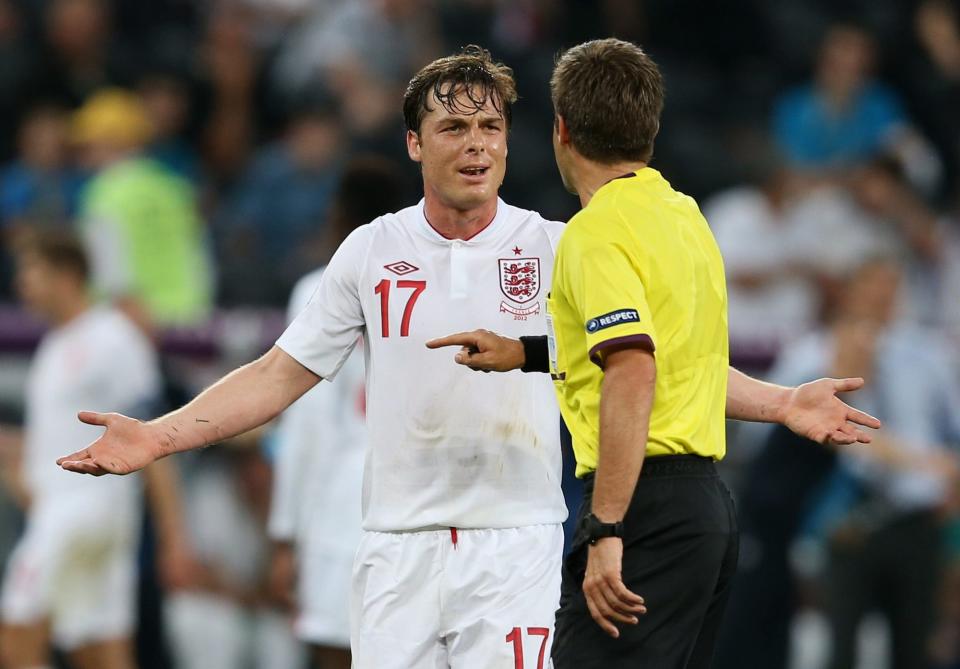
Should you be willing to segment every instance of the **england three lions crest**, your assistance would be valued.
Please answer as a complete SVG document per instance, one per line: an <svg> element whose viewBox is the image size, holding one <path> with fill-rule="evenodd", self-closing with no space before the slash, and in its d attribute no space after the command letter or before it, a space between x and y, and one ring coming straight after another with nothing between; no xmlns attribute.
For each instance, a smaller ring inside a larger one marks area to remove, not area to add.
<svg viewBox="0 0 960 669"><path fill-rule="evenodd" d="M522 304L532 301L538 295L540 288L540 258L515 258L513 259L499 259L499 267L500 287L505 296L512 301Z"/></svg>

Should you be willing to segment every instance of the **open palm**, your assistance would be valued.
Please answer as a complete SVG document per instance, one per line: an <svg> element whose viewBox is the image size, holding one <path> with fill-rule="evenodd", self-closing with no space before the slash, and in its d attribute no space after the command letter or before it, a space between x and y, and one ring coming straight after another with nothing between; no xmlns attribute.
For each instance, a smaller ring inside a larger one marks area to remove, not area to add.
<svg viewBox="0 0 960 669"><path fill-rule="evenodd" d="M856 443L870 443L872 435L861 427L876 429L881 425L879 420L846 404L837 397L837 393L854 391L862 387L865 381L859 378L831 379L826 378L800 385L793 390L784 409L783 423L796 434L821 444L838 446Z"/></svg>
<svg viewBox="0 0 960 669"><path fill-rule="evenodd" d="M157 459L161 452L161 447L153 431L142 422L117 413L105 414L83 411L78 414L78 419L87 424L103 426L106 430L101 437L84 449L58 459L57 463L65 470L98 476L109 474L123 475L132 473L145 467Z"/></svg>

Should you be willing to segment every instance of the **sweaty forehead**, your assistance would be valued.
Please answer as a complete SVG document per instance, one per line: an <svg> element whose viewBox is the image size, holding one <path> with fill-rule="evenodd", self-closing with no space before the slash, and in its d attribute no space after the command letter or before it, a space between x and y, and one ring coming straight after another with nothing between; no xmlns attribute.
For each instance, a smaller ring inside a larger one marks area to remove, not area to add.
<svg viewBox="0 0 960 669"><path fill-rule="evenodd" d="M483 118L503 118L502 107L495 89L477 85L469 87L450 82L445 82L436 87L428 99L424 119L435 119L439 120L452 117L466 117L479 116Z"/></svg>

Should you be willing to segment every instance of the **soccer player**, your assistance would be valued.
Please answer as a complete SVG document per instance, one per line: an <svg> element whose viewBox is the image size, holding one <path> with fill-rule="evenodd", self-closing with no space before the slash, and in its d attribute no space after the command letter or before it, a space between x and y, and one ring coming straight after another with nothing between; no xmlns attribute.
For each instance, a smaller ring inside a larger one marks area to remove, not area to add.
<svg viewBox="0 0 960 669"><path fill-rule="evenodd" d="M87 294L88 264L80 244L72 238L53 232L28 236L15 251L17 288L25 305L51 325L32 362L27 383L22 486L27 493L26 528L7 565L0 597L0 663L7 669L38 669L51 666L50 645L60 647L77 669L127 669L134 666L131 637L135 621L137 551L140 535L141 502L138 477L118 478L102 484L71 475L52 465L63 444L94 438L96 430L74 420L75 413L84 408L124 407L129 413L142 415L160 396L160 377L152 345L136 326L116 309L92 305ZM190 563L171 463L157 463L146 470L148 490L159 532L161 559L167 577L186 577Z"/></svg>
<svg viewBox="0 0 960 669"><path fill-rule="evenodd" d="M362 500L364 530L354 562L351 621L352 660L357 668L546 666L558 600L564 503L560 488L559 418L549 379L542 375L479 376L452 365L443 365L424 345L429 338L478 322L516 337L544 332L544 302L561 225L504 203L497 195L505 173L511 104L517 99L512 72L475 47L429 64L413 77L403 100L408 154L422 169L424 197L419 204L379 218L351 233L332 258L311 301L266 355L224 377L181 409L148 423L117 414L82 414L84 421L107 428L99 440L59 461L66 470L99 475L130 473L164 456L234 436L272 419L321 379L334 377L362 335L366 360L368 437Z"/></svg>
<svg viewBox="0 0 960 669"><path fill-rule="evenodd" d="M823 380L792 389L760 383L728 367L726 296L722 259L695 201L674 189L649 165L663 102L662 80L654 62L636 45L609 38L578 45L559 58L551 82L555 116L553 139L557 164L566 188L579 196L583 208L570 222L558 247L549 304L547 342L509 340L487 332L464 333L428 344L465 346L456 360L476 369L549 368L565 420L573 436L578 475L585 478L585 496L573 549L565 562L553 657L557 669L626 666L672 669L708 667L738 554L736 515L730 495L716 474L713 462L724 455L724 417L779 422L819 442L846 443L871 439L857 424L878 428L878 421L843 404L834 394L859 388L862 379Z"/></svg>
<svg viewBox="0 0 960 669"><path fill-rule="evenodd" d="M276 467L269 530L275 543L271 569L271 587L280 601L292 601L296 611L295 634L309 645L316 664L327 669L351 669L349 603L353 557L361 536L360 498L367 441L364 367L362 350L354 349L343 365L333 383L315 386L283 413L278 430ZM401 206L404 187L392 162L372 157L352 159L344 169L331 205L328 226L336 247L357 227ZM291 296L288 313L291 321L305 308L319 284L325 268L321 267L303 277L296 285Z"/></svg>

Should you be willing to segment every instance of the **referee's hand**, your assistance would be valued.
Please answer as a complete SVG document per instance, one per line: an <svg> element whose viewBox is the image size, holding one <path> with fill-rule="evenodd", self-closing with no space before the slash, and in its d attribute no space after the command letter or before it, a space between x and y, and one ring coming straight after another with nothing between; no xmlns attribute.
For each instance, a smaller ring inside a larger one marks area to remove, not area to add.
<svg viewBox="0 0 960 669"><path fill-rule="evenodd" d="M854 377L840 379L824 378L797 386L790 391L782 411L781 423L800 436L824 445L833 446L843 446L859 443L871 443L873 434L862 428L878 429L882 426L878 419L848 405L838 398L837 394L855 391L863 387L864 378Z"/></svg>
<svg viewBox="0 0 960 669"><path fill-rule="evenodd" d="M524 365L525 355L522 343L518 340L501 336L491 331L481 329L468 332L462 332L431 340L426 342L426 348L433 349L451 346L460 346L461 348L454 358L457 363L476 371L491 372L489 371L504 372L520 368Z"/></svg>
<svg viewBox="0 0 960 669"><path fill-rule="evenodd" d="M583 588L588 608L592 617L603 630L614 638L618 638L620 633L615 623L635 624L639 622L638 616L647 613L643 598L627 589L622 580L622 564L623 546L622 539L614 537L600 539L588 549L588 556Z"/></svg>

